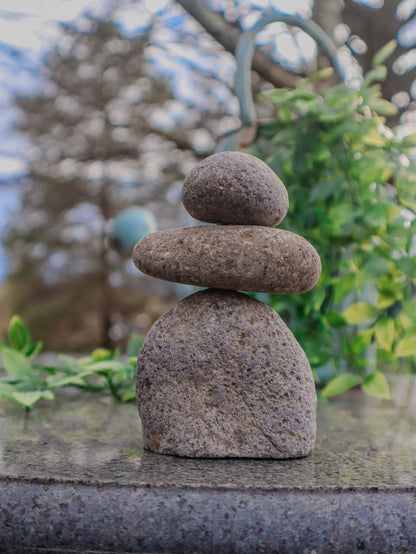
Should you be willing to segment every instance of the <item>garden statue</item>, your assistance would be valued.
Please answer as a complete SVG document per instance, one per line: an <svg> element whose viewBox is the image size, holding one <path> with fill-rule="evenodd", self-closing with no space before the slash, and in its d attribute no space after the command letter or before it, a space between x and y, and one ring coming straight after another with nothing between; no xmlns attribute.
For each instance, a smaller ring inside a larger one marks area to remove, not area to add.
<svg viewBox="0 0 416 554"><path fill-rule="evenodd" d="M161 231L147 235L136 244L133 255L136 266L146 274L170 281L208 288L187 297L158 319L147 335L138 358L136 384L136 396L143 427L144 447L155 452L191 457L217 458L222 457L289 458L307 456L313 448L316 434L316 397L313 377L306 355L284 322L272 308L240 291L286 294L307 292L317 283L322 268L317 252L305 239L291 232L274 228L282 221L288 211L288 195L283 183L265 163L251 155L238 152L221 152L208 157L196 166L185 179L182 194L184 206L195 219L213 224Z"/></svg>

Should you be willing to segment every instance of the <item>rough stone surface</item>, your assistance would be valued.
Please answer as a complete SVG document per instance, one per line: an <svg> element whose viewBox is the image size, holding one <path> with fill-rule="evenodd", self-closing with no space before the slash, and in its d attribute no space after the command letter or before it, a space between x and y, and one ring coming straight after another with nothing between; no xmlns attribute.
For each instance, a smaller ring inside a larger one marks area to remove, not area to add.
<svg viewBox="0 0 416 554"><path fill-rule="evenodd" d="M187 176L183 184L182 195L183 204L189 213L196 219L204 222L213 223L276 226L283 220L288 210L289 204L287 191L284 185L277 175L262 161L251 155L239 152L220 152L210 156L195 166Z"/></svg>
<svg viewBox="0 0 416 554"><path fill-rule="evenodd" d="M148 333L138 359L136 385L138 407L142 420L145 448L161 453L192 457L231 457L286 458L307 456L313 448L316 431L316 399L313 376L306 356L290 331L278 315L268 306L241 293L215 290L198 292L185 299L159 319Z"/></svg>
<svg viewBox="0 0 416 554"><path fill-rule="evenodd" d="M148 235L138 242L133 253L133 261L141 271L151 276L170 281L204 287L285 294L306 292L315 286L320 276L321 264L319 256L310 243L301 237L288 231L260 226L247 226L239 225L227 226L217 225L184 228L161 231Z"/></svg>

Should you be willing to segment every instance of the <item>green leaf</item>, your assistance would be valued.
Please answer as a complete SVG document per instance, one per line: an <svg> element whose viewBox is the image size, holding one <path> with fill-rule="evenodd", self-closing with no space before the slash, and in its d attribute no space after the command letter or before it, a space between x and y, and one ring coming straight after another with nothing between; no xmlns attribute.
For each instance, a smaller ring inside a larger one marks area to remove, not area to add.
<svg viewBox="0 0 416 554"><path fill-rule="evenodd" d="M283 106L279 106L279 117L282 122L287 124L291 122L293 118L293 117L290 110Z"/></svg>
<svg viewBox="0 0 416 554"><path fill-rule="evenodd" d="M412 328L413 328L415 322L414 321L415 312L411 313L413 317L411 317L402 310L403 311L399 312L395 319L396 329L400 329L401 328L407 332L412 332L408 330Z"/></svg>
<svg viewBox="0 0 416 554"><path fill-rule="evenodd" d="M41 341L37 341L36 343L32 343L29 347L25 348L24 352L27 358L28 357L29 358L34 356L40 352L42 350L43 346L43 342Z"/></svg>
<svg viewBox="0 0 416 554"><path fill-rule="evenodd" d="M339 278L335 281L334 290L334 302L336 303L340 302L343 298L355 288L355 283L356 277L352 274L344 274Z"/></svg>
<svg viewBox="0 0 416 554"><path fill-rule="evenodd" d="M63 378L59 378L52 376L46 380L48 387L53 389L65 386L85 386L86 384L83 378L84 377L92 374L92 372L82 372L81 374L75 375Z"/></svg>
<svg viewBox="0 0 416 554"><path fill-rule="evenodd" d="M399 112L397 106L386 100L381 98L376 98L369 102L370 108L372 108L376 113L380 115L389 116L395 115ZM384 66L379 66L382 67Z"/></svg>
<svg viewBox="0 0 416 554"><path fill-rule="evenodd" d="M66 372L73 372L77 373L83 371L83 367L81 361L80 363L80 358L76 358L68 355L63 354L59 354L58 359L60 363L59 370ZM88 357L87 360L91 360Z"/></svg>
<svg viewBox="0 0 416 554"><path fill-rule="evenodd" d="M7 347L2 349L1 355L2 353L3 364L5 371L10 375L22 377L28 375L32 372L33 368L32 364L29 361L22 353L11 349Z"/></svg>
<svg viewBox="0 0 416 554"><path fill-rule="evenodd" d="M401 138L401 145L406 148L407 147L415 147L416 145L416 133L412 133Z"/></svg>
<svg viewBox="0 0 416 554"><path fill-rule="evenodd" d="M383 399L390 399L391 397L388 383L383 373L379 371L375 371L372 375L368 376L364 381L362 385L362 389L368 394L375 397Z"/></svg>
<svg viewBox="0 0 416 554"><path fill-rule="evenodd" d="M128 390L122 395L121 400L123 402L127 402L136 398L135 389L133 388Z"/></svg>
<svg viewBox="0 0 416 554"><path fill-rule="evenodd" d="M107 360L112 359L112 353L110 350L103 348L97 348L92 352L91 357L94 362L104 361Z"/></svg>
<svg viewBox="0 0 416 554"><path fill-rule="evenodd" d="M14 315L11 319L8 328L8 338L11 346L16 350L21 351L30 344L31 338L30 333L28 329L25 325L22 320L18 315Z"/></svg>
<svg viewBox="0 0 416 554"><path fill-rule="evenodd" d="M403 208L402 206L397 205L393 204L395 205L389 205L387 208L387 223L390 224L399 218ZM416 207L416 202L415 205ZM401 222L402 224L402 219Z"/></svg>
<svg viewBox="0 0 416 554"><path fill-rule="evenodd" d="M373 306L367 303L363 302L359 302L352 305L344 311L342 315L348 323L353 324L359 324L367 321L371 319L377 315L377 309Z"/></svg>
<svg viewBox="0 0 416 554"><path fill-rule="evenodd" d="M387 70L386 66L382 65L378 65L378 66L374 68L367 73L364 78L363 84L363 88L368 86L377 81L383 81L386 79L387 75Z"/></svg>
<svg viewBox="0 0 416 554"><path fill-rule="evenodd" d="M311 84L321 80L324 80L330 78L334 73L334 69L331 67L326 67L316 72L310 76L309 76L303 80L303 84L307 84L305 83Z"/></svg>
<svg viewBox="0 0 416 554"><path fill-rule="evenodd" d="M416 212L416 201L413 199L405 196L401 196L400 199L401 204L406 207L413 211L415 214ZM401 208L401 206L397 206L397 208L400 214Z"/></svg>
<svg viewBox="0 0 416 554"><path fill-rule="evenodd" d="M43 399L47 399L52 400L54 397L53 391L46 390L44 391L18 392L13 392L11 396L17 403L26 408L30 409L38 400Z"/></svg>
<svg viewBox="0 0 416 554"><path fill-rule="evenodd" d="M363 217L365 224L369 227L377 230L382 229L386 227L386 213L383 205L376 204L369 209L364 212Z"/></svg>
<svg viewBox="0 0 416 554"><path fill-rule="evenodd" d="M408 276L414 278L416 277L416 257L403 257L398 260L397 260L396 264L399 269Z"/></svg>
<svg viewBox="0 0 416 554"><path fill-rule="evenodd" d="M340 394L354 387L362 382L362 377L358 375L351 373L344 373L337 376L330 381L324 388L321 392L321 398L327 398Z"/></svg>
<svg viewBox="0 0 416 554"><path fill-rule="evenodd" d="M325 314L324 314L329 324L333 327L337 328L345 326L348 324L344 317L338 312L333 310L326 310Z"/></svg>
<svg viewBox="0 0 416 554"><path fill-rule="evenodd" d="M364 283L367 280L371 280L375 278L379 278L389 272L390 268L390 261L384 257L372 255L368 261L363 265L361 269L363 280Z"/></svg>
<svg viewBox="0 0 416 554"><path fill-rule="evenodd" d="M396 347L395 352L398 357L405 357L410 356L416 354L416 331L411 331L406 334L399 342Z"/></svg>
<svg viewBox="0 0 416 554"><path fill-rule="evenodd" d="M320 202L332 196L337 192L336 190L337 186L336 183L329 181L324 181L314 186L311 192L310 197L310 202Z"/></svg>
<svg viewBox="0 0 416 554"><path fill-rule="evenodd" d="M391 351L395 336L395 327L394 320L387 317L385 317L376 322L375 327L375 335L377 343L381 348L390 352Z"/></svg>
<svg viewBox="0 0 416 554"><path fill-rule="evenodd" d="M397 297L396 293L392 290L385 289L379 292L377 303L377 308L382 309L388 308L389 307L395 303L397 299Z"/></svg>
<svg viewBox="0 0 416 554"><path fill-rule="evenodd" d="M351 346L352 350L354 354L359 355L363 354L369 345L374 333L373 329L369 329L362 331L355 336L352 341Z"/></svg>
<svg viewBox="0 0 416 554"><path fill-rule="evenodd" d="M84 368L90 372L109 371L122 371L126 369L127 364L120 361L114 360L105 361L97 362L89 364L85 364Z"/></svg>
<svg viewBox="0 0 416 554"><path fill-rule="evenodd" d="M337 222L338 225L342 225L351 222L356 217L357 213L357 209L353 206L349 204L345 203L339 203L337 204L333 204L329 210L328 214L333 220Z"/></svg>
<svg viewBox="0 0 416 554"><path fill-rule="evenodd" d="M364 144L377 147L381 147L385 145L386 140L385 137L378 132L377 129L373 128L367 134L362 137Z"/></svg>
<svg viewBox="0 0 416 554"><path fill-rule="evenodd" d="M0 397L11 398L12 393L13 393L15 388L13 385L6 383L0 383Z"/></svg>
<svg viewBox="0 0 416 554"><path fill-rule="evenodd" d="M397 47L397 39L392 39L376 52L371 61L372 68L376 68L382 64L393 54Z"/></svg>
<svg viewBox="0 0 416 554"><path fill-rule="evenodd" d="M126 352L127 356L132 357L137 357L144 340L144 337L140 335L134 333L130 335L127 346Z"/></svg>

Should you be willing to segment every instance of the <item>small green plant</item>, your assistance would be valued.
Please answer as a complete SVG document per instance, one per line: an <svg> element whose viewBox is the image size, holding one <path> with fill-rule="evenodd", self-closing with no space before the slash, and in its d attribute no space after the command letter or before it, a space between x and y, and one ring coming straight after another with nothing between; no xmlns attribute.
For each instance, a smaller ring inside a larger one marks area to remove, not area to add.
<svg viewBox="0 0 416 554"><path fill-rule="evenodd" d="M321 95L313 88L321 74L307 79L296 89L282 89L271 92L267 97L277 106L278 118L260 127L258 140L250 152L264 159L279 175L288 188L291 205L288 215L280 227L296 232L314 244L321 257L323 269L320 281L313 290L303 295L279 296L271 294L270 303L289 324L308 356L318 384L325 386L319 395L325 398L341 393L357 385L369 394L382 398L389 398L389 389L383 370L415 371L416 346L416 167L414 160L416 136L403 136L400 128L390 129L386 124L385 116L395 113L397 108L381 97L379 84L374 83L385 76L386 68L380 64L395 45L391 44L377 56L373 69L365 78L360 90L352 90L342 85L328 88Z"/></svg>
<svg viewBox="0 0 416 554"><path fill-rule="evenodd" d="M4 375L0 375L0 396L13 401L23 407L26 411L30 411L37 402L42 399L53 400L55 389L63 387L77 387L85 390L109 393L118 401L127 402L135 398L134 383L134 370L138 353L143 339L137 335L132 335L128 344L126 356L122 357L118 350L112 351L102 348L95 349L91 355L78 358L62 354L58 356L58 364L51 366L43 365L33 362L33 357L41 351L43 343L39 342L32 343L30 332L19 316L15 315L11 318L8 328L8 344L0 343L0 351L3 362Z"/></svg>

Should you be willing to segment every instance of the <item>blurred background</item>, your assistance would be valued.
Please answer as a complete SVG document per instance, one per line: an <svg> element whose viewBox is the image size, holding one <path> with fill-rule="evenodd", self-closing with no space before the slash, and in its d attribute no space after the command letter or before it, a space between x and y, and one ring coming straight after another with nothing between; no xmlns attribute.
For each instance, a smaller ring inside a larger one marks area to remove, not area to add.
<svg viewBox="0 0 416 554"><path fill-rule="evenodd" d="M108 238L115 216L132 205L145 209L132 215L140 229L162 229L194 224L180 204L181 181L195 163L214 152L221 137L240 126L239 107L233 84L236 63L233 54L239 35L272 8L316 22L336 41L347 82L358 87L376 52L391 39L398 39L398 48L387 60L388 75L382 86L382 96L397 106L398 112L387 117L390 126L400 125L404 133L413 132L416 119L416 16L416 0L139 0L16 0L11 4L2 0L0 10L0 334L4 334L12 312L20 314L36 338L42 338L47 349L80 352L100 346L122 346L131 332L145 333L156 318L187 292L176 286L140 275L126 252ZM296 88L301 78L326 65L314 41L302 29L274 22L257 35L252 81L255 94L277 87ZM263 97L256 105L259 119L266 120L274 115L274 105Z"/></svg>

